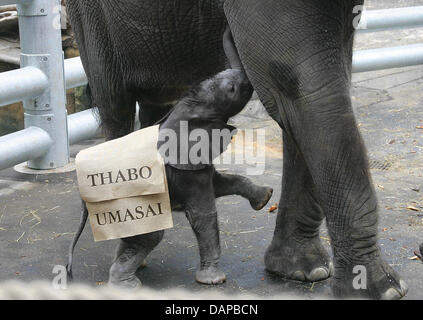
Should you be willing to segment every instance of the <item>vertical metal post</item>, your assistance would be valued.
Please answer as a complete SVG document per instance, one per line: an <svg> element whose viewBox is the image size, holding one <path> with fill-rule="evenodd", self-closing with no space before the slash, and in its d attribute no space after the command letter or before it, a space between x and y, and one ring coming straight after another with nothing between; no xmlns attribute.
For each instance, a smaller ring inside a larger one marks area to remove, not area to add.
<svg viewBox="0 0 423 320"><path fill-rule="evenodd" d="M48 78L49 85L42 95L34 99L24 100L24 116L26 128L33 126L41 128L49 134L53 142L49 151L42 157L28 161L28 167L35 169L51 169L66 165L69 161L69 149L67 123L66 100L64 72L64 64L61 38L60 17L61 5L60 0L34 0L22 2L17 5L19 20L21 51L21 67L31 66L42 70Z"/></svg>

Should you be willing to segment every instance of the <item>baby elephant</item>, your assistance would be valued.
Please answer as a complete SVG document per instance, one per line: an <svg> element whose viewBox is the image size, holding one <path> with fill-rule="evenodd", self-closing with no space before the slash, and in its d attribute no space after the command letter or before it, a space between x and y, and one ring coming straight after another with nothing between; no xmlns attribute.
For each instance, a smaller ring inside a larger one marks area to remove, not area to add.
<svg viewBox="0 0 423 320"><path fill-rule="evenodd" d="M161 122L160 126L158 147L166 161L166 156L162 150L166 142L163 136L170 130L177 134L177 150L182 150L177 156L166 163L166 173L172 205L180 204L184 209L198 242L201 263L195 277L198 282L206 284L216 284L224 282L227 276L218 267L221 251L220 246L218 222L215 199L227 195L239 195L247 199L256 211L264 207L272 196L273 189L256 185L246 178L238 175L230 175L216 171L211 161L223 151L230 140L218 145L209 142L215 129L228 129L232 132L234 128L226 124L228 119L242 110L251 97L253 89L242 68L230 35L227 30L224 42L225 50L232 68L222 72L196 85L184 96ZM115 259L110 269L108 284L121 287L131 288L140 287L141 283L135 272L143 263L148 254L159 244L163 237L164 230L151 233L120 239ZM201 155L202 162L194 161L189 157L183 161L183 150L182 145L186 146L185 151L189 154L194 142L184 140L180 130L183 125L187 126L188 133L199 128L208 133L209 152ZM72 257L73 251L88 216L85 205L80 226L71 245L69 254L68 277L72 278Z"/></svg>

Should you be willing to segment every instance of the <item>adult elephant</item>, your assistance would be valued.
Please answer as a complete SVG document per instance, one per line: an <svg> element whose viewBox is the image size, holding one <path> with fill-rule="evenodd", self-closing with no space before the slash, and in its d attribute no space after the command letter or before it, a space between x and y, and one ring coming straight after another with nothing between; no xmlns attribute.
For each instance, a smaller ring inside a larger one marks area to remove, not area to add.
<svg viewBox="0 0 423 320"><path fill-rule="evenodd" d="M115 138L132 131L136 100L141 104L141 126L149 126L163 115L186 88L196 81L214 74L225 68L225 57L222 44L222 37L228 21L243 64L250 80L267 110L283 129L284 157L282 192L273 240L265 255L265 266L270 271L295 280L318 281L333 275L332 288L337 297L355 296L392 299L404 297L407 290L406 285L386 262L382 260L377 242L377 202L369 173L365 147L356 125L349 95L354 27L354 6L363 4L361 0L348 1L340 0L118 0L67 0L68 10L90 86L93 106L98 107L102 123L108 138ZM335 263L331 262L319 239L319 228L325 217L332 242ZM355 277L361 277L360 287L356 285Z"/></svg>

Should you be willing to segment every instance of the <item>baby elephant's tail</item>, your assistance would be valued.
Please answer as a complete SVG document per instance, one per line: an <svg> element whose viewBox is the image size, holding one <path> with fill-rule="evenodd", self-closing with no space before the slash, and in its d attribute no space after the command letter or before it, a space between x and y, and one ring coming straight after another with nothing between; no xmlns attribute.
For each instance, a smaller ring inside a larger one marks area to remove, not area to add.
<svg viewBox="0 0 423 320"><path fill-rule="evenodd" d="M87 219L88 215L88 211L85 203L83 200L83 206L81 214L80 223L77 231L75 235L69 248L68 257L68 263L66 267L67 271L67 278L69 283L71 283L73 279L72 268L73 259L73 255L74 249L76 245L85 226Z"/></svg>

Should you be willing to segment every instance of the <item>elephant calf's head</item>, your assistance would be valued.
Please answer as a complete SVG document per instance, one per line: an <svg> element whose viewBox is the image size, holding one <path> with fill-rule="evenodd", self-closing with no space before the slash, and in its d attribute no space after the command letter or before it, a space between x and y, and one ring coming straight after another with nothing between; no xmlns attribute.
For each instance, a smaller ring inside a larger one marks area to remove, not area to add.
<svg viewBox="0 0 423 320"><path fill-rule="evenodd" d="M253 89L243 70L237 69L228 69L218 74L211 78L200 83L196 89L196 97L206 108L208 112L216 114L216 117L224 120L224 121L240 112L248 102L252 95Z"/></svg>
<svg viewBox="0 0 423 320"><path fill-rule="evenodd" d="M161 125L159 137L158 148L166 163L179 169L188 170L199 170L208 165L225 150L231 141L232 135L236 132L235 128L227 124L228 119L235 115L243 109L251 97L253 89L243 70L235 69L228 69L192 87L189 91L176 105Z"/></svg>
<svg viewBox="0 0 423 320"><path fill-rule="evenodd" d="M223 44L230 68L193 86L188 92L177 104L161 125L158 146L159 151L166 163L179 169L188 170L199 170L208 165L226 149L236 131L234 127L227 124L228 119L241 111L252 97L253 89L243 68L229 28L228 26L224 35ZM220 132L216 139L216 131Z"/></svg>

